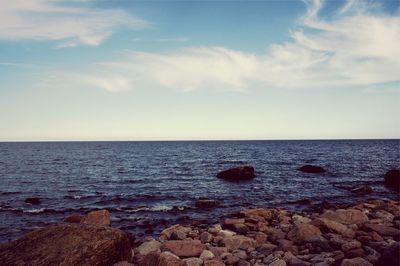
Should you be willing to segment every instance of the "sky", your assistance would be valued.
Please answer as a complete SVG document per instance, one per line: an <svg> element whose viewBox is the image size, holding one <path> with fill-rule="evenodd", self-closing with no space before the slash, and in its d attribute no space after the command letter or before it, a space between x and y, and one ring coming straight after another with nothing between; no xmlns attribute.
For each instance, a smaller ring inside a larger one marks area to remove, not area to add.
<svg viewBox="0 0 400 266"><path fill-rule="evenodd" d="M284 1L200 1L60 0L0 0L0 141L125 140L299 139L400 138L400 0L374 1L349 0L345 1L300 0Z"/></svg>

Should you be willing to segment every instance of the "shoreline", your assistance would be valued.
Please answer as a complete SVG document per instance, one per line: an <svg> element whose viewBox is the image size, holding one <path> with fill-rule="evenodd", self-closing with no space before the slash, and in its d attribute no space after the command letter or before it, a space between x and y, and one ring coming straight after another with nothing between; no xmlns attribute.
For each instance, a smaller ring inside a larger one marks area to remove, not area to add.
<svg viewBox="0 0 400 266"><path fill-rule="evenodd" d="M371 200L367 202L359 203L338 210L332 206L321 206L321 212L315 211L290 212L284 209L268 208L247 209L235 214L217 224L206 224L190 220L186 223L178 224L164 229L158 238L147 234L143 239L136 239L131 235L121 230L110 227L110 214L107 210L94 211L83 217L77 215L68 217L61 223L36 230L17 240L0 244L0 260L9 265L30 265L35 260L35 265L56 264L67 261L72 265L112 265L120 261L125 261L116 265L141 265L145 266L156 265L162 266L175 265L237 265L241 266L284 265L398 265L400 241L400 207L398 201L382 200ZM80 248L82 253L77 254L68 250L71 241ZM60 247L49 246L50 237L57 235ZM108 247L100 250L92 249L98 246L99 242ZM105 238L95 238L103 233L110 235ZM92 261L85 261L85 257L90 257ZM79 239L87 234L86 240ZM35 251L35 246L43 249ZM62 256L58 249L63 249Z"/></svg>

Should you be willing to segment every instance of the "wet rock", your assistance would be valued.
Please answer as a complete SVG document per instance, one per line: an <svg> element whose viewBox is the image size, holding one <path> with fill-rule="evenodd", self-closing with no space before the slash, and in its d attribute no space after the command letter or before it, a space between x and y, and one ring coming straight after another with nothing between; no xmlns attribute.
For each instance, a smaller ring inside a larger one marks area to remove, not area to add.
<svg viewBox="0 0 400 266"><path fill-rule="evenodd" d="M2 265L35 265L39 266L52 265L102 265L106 266L111 265L120 261L130 260L131 254L130 240L127 234L120 230L109 227L88 226L79 224L61 224L50 226L37 230L31 232L19 239L0 246L0 260Z"/></svg>
<svg viewBox="0 0 400 266"><path fill-rule="evenodd" d="M311 165L305 165L301 167L297 170L307 173L324 173L325 171L325 169L323 167Z"/></svg>
<svg viewBox="0 0 400 266"><path fill-rule="evenodd" d="M151 240L143 243L138 247L135 250L137 253L144 256L150 253L155 253L160 252L161 243L155 240Z"/></svg>
<svg viewBox="0 0 400 266"><path fill-rule="evenodd" d="M202 266L203 264L203 260L199 258L188 258L183 260L184 266Z"/></svg>
<svg viewBox="0 0 400 266"><path fill-rule="evenodd" d="M311 238L315 236L319 236L322 234L319 228L313 225L309 224L299 224L294 227L288 234L288 238L293 241L298 243L302 242L306 242L310 240Z"/></svg>
<svg viewBox="0 0 400 266"><path fill-rule="evenodd" d="M98 210L96 211L92 211L87 214L82 220L82 223L87 225L104 226L110 226L110 213L106 210Z"/></svg>
<svg viewBox="0 0 400 266"><path fill-rule="evenodd" d="M228 169L218 173L216 177L224 179L231 181L239 181L252 179L255 177L254 172L254 167L249 165L245 165L247 166L243 166L235 168Z"/></svg>
<svg viewBox="0 0 400 266"><path fill-rule="evenodd" d="M279 215L279 213L278 211L274 209L269 209L258 208L254 209L249 209L242 212L241 213L246 219L252 217L261 217L267 220L269 220Z"/></svg>
<svg viewBox="0 0 400 266"><path fill-rule="evenodd" d="M219 206L219 202L217 200L209 199L198 199L195 204L196 207L199 208L205 209L210 208L214 208Z"/></svg>
<svg viewBox="0 0 400 266"><path fill-rule="evenodd" d="M358 224L363 223L368 221L368 218L362 211L354 209L339 209L335 211L329 210L324 213L319 217L321 218L325 218L345 225L356 224Z"/></svg>
<svg viewBox="0 0 400 266"><path fill-rule="evenodd" d="M202 241L196 240L171 240L162 244L161 249L163 251L169 251L171 252L179 257L198 257L205 249L205 245L200 242Z"/></svg>
<svg viewBox="0 0 400 266"><path fill-rule="evenodd" d="M82 221L83 217L80 215L71 215L67 217L63 220L63 222L70 223L80 223Z"/></svg>
<svg viewBox="0 0 400 266"><path fill-rule="evenodd" d="M355 257L357 258L348 259L344 259L341 264L341 266L374 266L371 263L364 259L360 257Z"/></svg>
<svg viewBox="0 0 400 266"><path fill-rule="evenodd" d="M236 249L245 249L256 246L255 245L255 241L252 239L251 238L239 235L237 236L233 236L224 238L223 241L224 246L229 250L227 251L232 251Z"/></svg>
<svg viewBox="0 0 400 266"><path fill-rule="evenodd" d="M153 253L147 254L139 264L139 266L184 266L184 264L182 260L178 257L170 252L164 252L160 253Z"/></svg>
<svg viewBox="0 0 400 266"><path fill-rule="evenodd" d="M364 185L364 186L357 187L350 189L350 192L360 195L365 195L373 193L373 189L369 186L368 185Z"/></svg>
<svg viewBox="0 0 400 266"><path fill-rule="evenodd" d="M274 261L271 263L267 265L269 266L285 266L287 265L285 261L281 259L279 259Z"/></svg>
<svg viewBox="0 0 400 266"><path fill-rule="evenodd" d="M395 190L400 191L400 170L398 169L392 169L385 174L384 179L385 185L392 188L397 189Z"/></svg>
<svg viewBox="0 0 400 266"><path fill-rule="evenodd" d="M26 203L34 205L37 205L41 203L41 202L40 198L34 197L29 197L31 198L26 198L25 200L25 204Z"/></svg>

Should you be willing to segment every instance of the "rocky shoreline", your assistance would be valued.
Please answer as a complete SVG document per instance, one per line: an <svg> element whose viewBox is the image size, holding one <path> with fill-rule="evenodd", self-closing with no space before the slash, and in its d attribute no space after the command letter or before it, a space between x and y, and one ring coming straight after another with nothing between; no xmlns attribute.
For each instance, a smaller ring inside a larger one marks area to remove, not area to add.
<svg viewBox="0 0 400 266"><path fill-rule="evenodd" d="M235 265L239 266L260 265L280 266L285 265L341 265L345 266L358 265L378 265L382 266L399 265L400 235L400 207L398 201L372 200L342 209L327 208L312 212L292 213L282 209L247 209L235 214L218 224L208 225L194 222L190 224L177 224L162 231L159 237L146 237L140 240L121 230L110 227L110 213L106 210L91 212L84 217L76 216L67 217L63 222L34 231L15 241L0 245L0 265L106 265L127 266L131 265L148 266L210 266Z"/></svg>

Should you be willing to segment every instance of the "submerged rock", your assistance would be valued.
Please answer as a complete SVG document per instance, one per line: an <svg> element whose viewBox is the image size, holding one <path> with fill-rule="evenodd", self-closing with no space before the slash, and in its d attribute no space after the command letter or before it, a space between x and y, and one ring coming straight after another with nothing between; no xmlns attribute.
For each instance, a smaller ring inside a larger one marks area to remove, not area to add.
<svg viewBox="0 0 400 266"><path fill-rule="evenodd" d="M395 190L400 191L400 170L398 169L392 169L386 173L384 177L385 185L392 188L397 189Z"/></svg>
<svg viewBox="0 0 400 266"><path fill-rule="evenodd" d="M232 168L218 173L216 177L224 179L231 181L236 181L249 180L254 178L255 176L254 171L254 167L249 165L244 165L246 166L241 166L236 168Z"/></svg>
<svg viewBox="0 0 400 266"><path fill-rule="evenodd" d="M59 265L108 266L120 261L130 260L131 252L130 241L128 235L123 231L109 227L90 226L79 224L60 224L50 226L30 232L23 237L19 239L0 246L0 260L2 265L37 265L35 266Z"/></svg>
<svg viewBox="0 0 400 266"><path fill-rule="evenodd" d="M34 205L37 205L41 203L41 202L40 198L34 197L29 197L31 198L26 198L25 200L25 204L26 203Z"/></svg>
<svg viewBox="0 0 400 266"><path fill-rule="evenodd" d="M311 165L305 165L301 167L297 170L307 173L324 173L325 171L325 169L323 167Z"/></svg>
<svg viewBox="0 0 400 266"><path fill-rule="evenodd" d="M198 199L195 204L196 207L199 208L213 208L219 206L219 202L217 200L209 199Z"/></svg>

